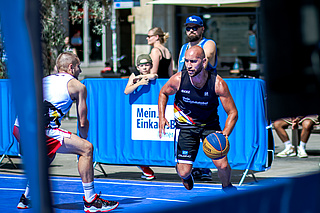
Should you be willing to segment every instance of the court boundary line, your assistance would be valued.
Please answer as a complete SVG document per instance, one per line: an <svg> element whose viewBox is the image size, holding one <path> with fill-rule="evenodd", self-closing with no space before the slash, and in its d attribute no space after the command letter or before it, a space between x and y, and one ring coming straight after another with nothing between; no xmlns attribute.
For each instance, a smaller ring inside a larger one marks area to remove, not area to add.
<svg viewBox="0 0 320 213"><path fill-rule="evenodd" d="M101 196L109 197L126 198L144 199L148 200L163 201L174 202L187 203L191 201L182 200L166 199L158 198L146 197L128 196L121 195L107 194L101 194ZM83 192L77 192L59 191L54 190L49 192L51 192L52 193L61 194L78 195L82 195L83 197ZM8 188L0 188L0 191L23 191L26 189Z"/></svg>
<svg viewBox="0 0 320 213"><path fill-rule="evenodd" d="M123 185L141 186L152 187L157 187L176 188L186 188L182 185L175 185L180 183L172 183L172 186L170 183L166 183L162 185L157 183L153 184L155 182L145 183L131 183L136 181L132 180L129 180L133 182L120 182L123 180L119 180L119 182L118 182L113 179L113 181L105 180L104 181L94 180L94 183L100 184L104 184ZM200 186L205 184L198 183L194 185L195 190L196 189L222 189L221 184L212 184L212 186ZM49 180L52 181L56 181L75 182L80 182L81 184L81 180L79 176L79 178L74 178L68 179L57 177L50 177ZM17 178L13 176L4 176L0 175L0 178L17 179L22 179L26 180L28 178L24 177L21 177Z"/></svg>

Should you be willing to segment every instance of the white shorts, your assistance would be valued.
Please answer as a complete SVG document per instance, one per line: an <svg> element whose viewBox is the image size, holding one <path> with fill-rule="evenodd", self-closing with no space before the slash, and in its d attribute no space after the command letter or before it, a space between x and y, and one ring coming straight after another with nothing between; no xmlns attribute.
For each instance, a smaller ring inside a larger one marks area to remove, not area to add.
<svg viewBox="0 0 320 213"><path fill-rule="evenodd" d="M51 159L57 151L61 146L63 144L64 138L70 138L72 133L66 130L61 129L57 128L53 128L53 129L50 128L45 130L46 136L47 139L46 139L48 150L48 155Z"/></svg>
<svg viewBox="0 0 320 213"><path fill-rule="evenodd" d="M57 128L47 128L46 130L45 128L46 140L46 141L48 149L48 155L51 159L54 156L57 151L61 146L63 144L64 138L70 138L72 133L66 130L61 129ZM14 135L20 143L19 123L18 118L16 118L14 126L18 128L13 130L15 131L13 133Z"/></svg>

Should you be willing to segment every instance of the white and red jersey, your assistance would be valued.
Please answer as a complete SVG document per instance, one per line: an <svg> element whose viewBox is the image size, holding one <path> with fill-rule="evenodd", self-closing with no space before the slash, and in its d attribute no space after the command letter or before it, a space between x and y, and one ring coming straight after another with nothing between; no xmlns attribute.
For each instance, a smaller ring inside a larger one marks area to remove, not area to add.
<svg viewBox="0 0 320 213"><path fill-rule="evenodd" d="M52 75L43 78L43 98L45 106L45 111L46 127L53 128L58 128L64 115L69 111L73 102L68 91L68 82L75 77L67 73L59 73Z"/></svg>

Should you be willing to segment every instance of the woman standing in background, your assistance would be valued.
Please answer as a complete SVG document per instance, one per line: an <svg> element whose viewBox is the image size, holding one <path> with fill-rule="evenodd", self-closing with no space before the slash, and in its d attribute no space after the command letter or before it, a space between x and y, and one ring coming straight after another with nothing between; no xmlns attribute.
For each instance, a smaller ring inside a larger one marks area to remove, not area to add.
<svg viewBox="0 0 320 213"><path fill-rule="evenodd" d="M153 68L152 68L150 73L153 74L157 74L159 79L160 78L169 78L172 76L173 72L173 61L172 56L170 52L164 45L169 37L169 33L167 31L166 33L159 27L154 27L148 31L147 40L149 45L153 47L151 51L150 56L152 58L153 64Z"/></svg>

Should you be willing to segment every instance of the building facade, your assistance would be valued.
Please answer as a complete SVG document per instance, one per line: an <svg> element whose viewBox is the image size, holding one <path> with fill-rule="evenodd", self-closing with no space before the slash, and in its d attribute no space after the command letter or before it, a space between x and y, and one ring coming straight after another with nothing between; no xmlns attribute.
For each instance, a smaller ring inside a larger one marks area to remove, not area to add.
<svg viewBox="0 0 320 213"><path fill-rule="evenodd" d="M85 20L82 24L70 26L70 36L80 30L83 41L83 44L77 48L81 54L82 66L90 67L93 66L104 66L106 61L110 61L116 47L116 57L125 56L121 62L121 66L134 66L136 57L140 54L145 53L150 53L151 48L147 43L147 32L153 27L161 27L165 32L169 32L170 36L166 44L165 44L172 53L176 69L179 52L182 45L186 40L184 23L187 17L191 15L198 15L203 19L205 28L205 37L210 38L216 41L218 50L218 70L230 70L236 60L240 60L240 66L244 69L255 69L261 62L261 54L259 32L259 8L255 7L198 7L167 5L157 5L147 4L151 0L140 0L140 6L135 6L131 8L119 9L115 9L115 25L106 26L103 30L103 35L95 35L92 31L92 25ZM89 20L89 14L83 18ZM89 7L83 9L89 11Z"/></svg>

